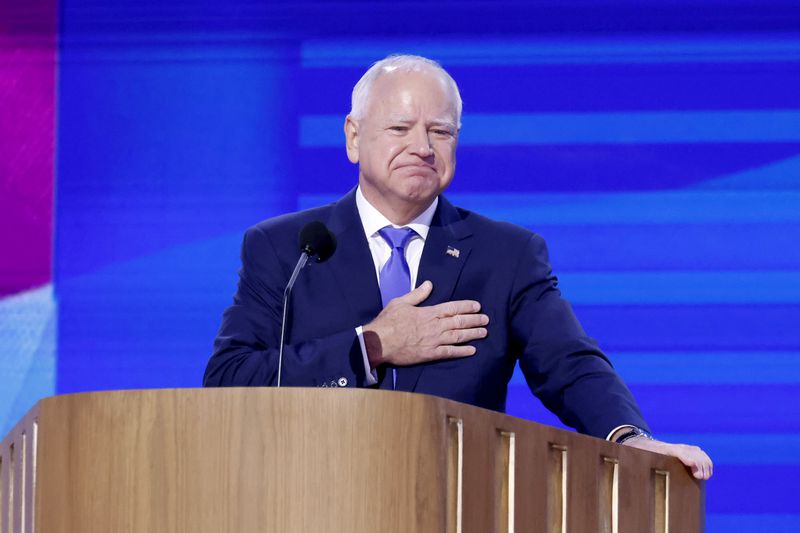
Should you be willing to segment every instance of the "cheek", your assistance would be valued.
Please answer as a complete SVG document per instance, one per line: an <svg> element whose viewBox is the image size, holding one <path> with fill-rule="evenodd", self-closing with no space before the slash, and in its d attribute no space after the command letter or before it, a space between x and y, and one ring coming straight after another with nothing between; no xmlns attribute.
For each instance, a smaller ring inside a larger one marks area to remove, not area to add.
<svg viewBox="0 0 800 533"><path fill-rule="evenodd" d="M383 154L385 154L384 159L387 164L391 164L393 160L402 154L404 150L403 146L402 146L397 143L388 143L384 148Z"/></svg>
<svg viewBox="0 0 800 533"><path fill-rule="evenodd" d="M455 146L447 145L437 151L438 159L440 168L447 168L451 170L455 167Z"/></svg>

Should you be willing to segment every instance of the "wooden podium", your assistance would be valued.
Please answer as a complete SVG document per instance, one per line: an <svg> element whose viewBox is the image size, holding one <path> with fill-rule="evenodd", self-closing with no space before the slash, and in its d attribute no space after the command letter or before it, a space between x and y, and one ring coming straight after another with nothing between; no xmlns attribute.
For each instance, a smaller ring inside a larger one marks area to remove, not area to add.
<svg viewBox="0 0 800 533"><path fill-rule="evenodd" d="M568 532L694 533L704 530L704 483L694 480L677 460L431 396L378 390L271 388L232 388L119 391L56 396L40 401L3 440L0 449L0 532L128 533L283 532L411 533Z"/></svg>

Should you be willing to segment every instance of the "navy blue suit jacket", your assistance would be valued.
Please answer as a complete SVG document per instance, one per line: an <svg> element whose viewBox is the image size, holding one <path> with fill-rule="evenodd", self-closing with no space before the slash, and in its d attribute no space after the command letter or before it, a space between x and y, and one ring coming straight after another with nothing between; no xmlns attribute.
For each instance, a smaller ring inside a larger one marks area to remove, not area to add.
<svg viewBox="0 0 800 533"><path fill-rule="evenodd" d="M441 196L420 260L418 284L430 279L434 291L422 305L433 305L451 300L471 299L479 301L490 320L487 337L472 343L478 351L474 356L398 368L396 389L426 393L504 412L508 385L517 359L533 393L568 426L603 439L612 428L626 423L647 429L635 401L594 341L585 334L567 301L562 298L550 267L544 239L520 226L494 221L454 206ZM213 354L207 366L204 381L205 386L268 386L276 383L283 291L299 255L297 234L305 224L316 219L324 222L338 238L338 249L326 263L311 263L302 271L293 290L281 383L290 386L366 386L366 373L355 327L369 323L382 309L380 293L370 252L355 204L355 190L351 192L333 204L267 220L248 229L244 237L240 278L233 304L225 311ZM447 249L458 250L457 258Z"/></svg>

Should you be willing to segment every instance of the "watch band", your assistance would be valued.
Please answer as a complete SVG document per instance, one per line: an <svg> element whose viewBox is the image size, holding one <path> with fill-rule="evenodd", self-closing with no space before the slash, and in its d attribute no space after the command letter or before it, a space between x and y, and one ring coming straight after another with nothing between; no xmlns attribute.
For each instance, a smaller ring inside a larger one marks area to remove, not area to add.
<svg viewBox="0 0 800 533"><path fill-rule="evenodd" d="M653 436L648 432L638 427L633 426L629 428L630 429L615 439L615 443L621 444L630 439L635 437L640 436L644 437L650 440L655 440Z"/></svg>

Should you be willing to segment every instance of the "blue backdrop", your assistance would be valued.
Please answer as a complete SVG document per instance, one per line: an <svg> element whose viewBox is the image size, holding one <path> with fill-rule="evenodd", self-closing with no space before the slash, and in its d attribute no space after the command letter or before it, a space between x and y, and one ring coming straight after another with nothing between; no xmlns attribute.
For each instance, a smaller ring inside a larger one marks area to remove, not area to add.
<svg viewBox="0 0 800 533"><path fill-rule="evenodd" d="M800 506L792 492L800 473L800 33L800 6L793 2L536 2L344 3L190 2L121 1L101 8L89 0L63 0L61 8L55 270L54 283L58 310L56 387L58 393L103 389L199 386L221 313L234 291L242 230L263 218L335 199L354 185L357 171L344 156L342 128L352 86L371 62L393 52L419 53L439 60L458 81L465 104L457 174L449 195L456 204L534 229L549 241L554 268L586 329L597 338L633 391L658 437L703 445L716 462L707 494L708 531L800 531ZM558 425L515 375L508 402L510 414Z"/></svg>

